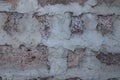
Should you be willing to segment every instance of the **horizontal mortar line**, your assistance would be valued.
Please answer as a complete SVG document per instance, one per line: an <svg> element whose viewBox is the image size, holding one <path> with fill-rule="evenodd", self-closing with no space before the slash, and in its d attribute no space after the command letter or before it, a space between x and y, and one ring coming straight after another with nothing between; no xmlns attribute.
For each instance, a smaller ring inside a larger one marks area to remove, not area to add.
<svg viewBox="0 0 120 80"><path fill-rule="evenodd" d="M94 12L93 12L84 12L78 15L80 15L91 14L96 16L100 14ZM14 13L15 12L19 13L21 12L15 11L0 11L0 13ZM68 12L68 13L72 11L68 11L65 12L64 13L64 14L52 14L54 15L47 13L41 14L43 15L47 14L53 16L57 15L61 15L62 16L63 15L67 12ZM21 14L26 14L31 15L35 13L39 13L38 14L41 12L32 12L30 13L23 13ZM109 13L111 14L115 14L115 15L117 19L120 15L120 14L117 14L113 12L114 13ZM100 12L101 16L102 14ZM103 15L105 15L104 12ZM73 11L72 13L74 13ZM109 15L109 14L108 13L108 15Z"/></svg>

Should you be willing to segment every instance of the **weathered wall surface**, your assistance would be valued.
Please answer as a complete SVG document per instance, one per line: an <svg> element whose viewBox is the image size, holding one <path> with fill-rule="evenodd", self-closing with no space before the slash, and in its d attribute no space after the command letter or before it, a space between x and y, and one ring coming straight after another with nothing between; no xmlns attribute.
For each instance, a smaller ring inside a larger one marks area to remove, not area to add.
<svg viewBox="0 0 120 80"><path fill-rule="evenodd" d="M120 0L0 0L0 80L120 80Z"/></svg>

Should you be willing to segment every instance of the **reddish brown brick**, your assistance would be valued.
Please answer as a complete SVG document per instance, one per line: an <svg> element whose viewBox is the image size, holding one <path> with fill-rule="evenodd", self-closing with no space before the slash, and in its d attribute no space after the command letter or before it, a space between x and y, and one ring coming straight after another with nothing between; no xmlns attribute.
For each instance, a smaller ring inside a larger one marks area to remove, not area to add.
<svg viewBox="0 0 120 80"><path fill-rule="evenodd" d="M67 63L68 61L68 68L71 68L79 66L80 60L84 57L85 53L84 49L77 49L74 51L68 50Z"/></svg>
<svg viewBox="0 0 120 80"><path fill-rule="evenodd" d="M18 65L20 69L21 67L23 69L29 67L37 66L46 65L47 67L47 63L48 59L47 61L48 57L47 59L48 53L48 51L47 46L43 45L40 44L38 49L38 45L37 48L27 49L29 48L24 47L20 48L22 47L18 48L12 48L11 47L12 51L11 53L6 53L5 51L8 49L4 47L6 46L3 46L4 49L4 54L2 50L2 53L0 53L0 66L6 67L5 66L9 67L10 66L16 67L17 69ZM8 66L6 65L10 65Z"/></svg>
<svg viewBox="0 0 120 80"><path fill-rule="evenodd" d="M18 27L19 21L24 15L23 13L11 12L6 12L4 13L8 16L6 21L3 26L3 30L6 31L7 34L12 35L12 33L16 32L20 32L19 31Z"/></svg>
<svg viewBox="0 0 120 80"><path fill-rule="evenodd" d="M50 32L51 28L51 24L49 20L50 16L48 15L47 14L38 16L36 12L35 14L32 15L38 20L38 21L40 25L40 29L39 30L41 34L42 38L46 39L50 37L51 31Z"/></svg>

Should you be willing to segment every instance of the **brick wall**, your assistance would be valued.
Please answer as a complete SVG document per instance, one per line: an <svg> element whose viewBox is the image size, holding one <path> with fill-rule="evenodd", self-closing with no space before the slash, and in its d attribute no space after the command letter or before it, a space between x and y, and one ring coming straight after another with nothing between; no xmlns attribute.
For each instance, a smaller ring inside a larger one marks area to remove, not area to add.
<svg viewBox="0 0 120 80"><path fill-rule="evenodd" d="M120 1L118 0L0 0L0 80L120 80L120 39L119 41L120 35Z"/></svg>

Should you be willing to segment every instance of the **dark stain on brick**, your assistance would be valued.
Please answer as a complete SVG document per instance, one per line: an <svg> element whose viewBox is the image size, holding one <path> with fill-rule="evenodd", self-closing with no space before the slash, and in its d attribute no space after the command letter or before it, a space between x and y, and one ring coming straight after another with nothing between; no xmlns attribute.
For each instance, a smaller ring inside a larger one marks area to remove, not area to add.
<svg viewBox="0 0 120 80"><path fill-rule="evenodd" d="M28 80L39 80L35 78L31 79Z"/></svg>
<svg viewBox="0 0 120 80"><path fill-rule="evenodd" d="M32 56L31 58L33 61L36 57L37 56Z"/></svg>
<svg viewBox="0 0 120 80"><path fill-rule="evenodd" d="M27 50L28 52L32 50L28 48Z"/></svg>
<svg viewBox="0 0 120 80"><path fill-rule="evenodd" d="M37 50L41 52L46 54L48 50L47 46L42 44L38 44L36 47Z"/></svg>
<svg viewBox="0 0 120 80"><path fill-rule="evenodd" d="M102 52L101 52L95 57L99 59L101 63L103 63L107 65L120 65L120 54L118 53L113 53L115 54L110 53L106 53L106 54Z"/></svg>

